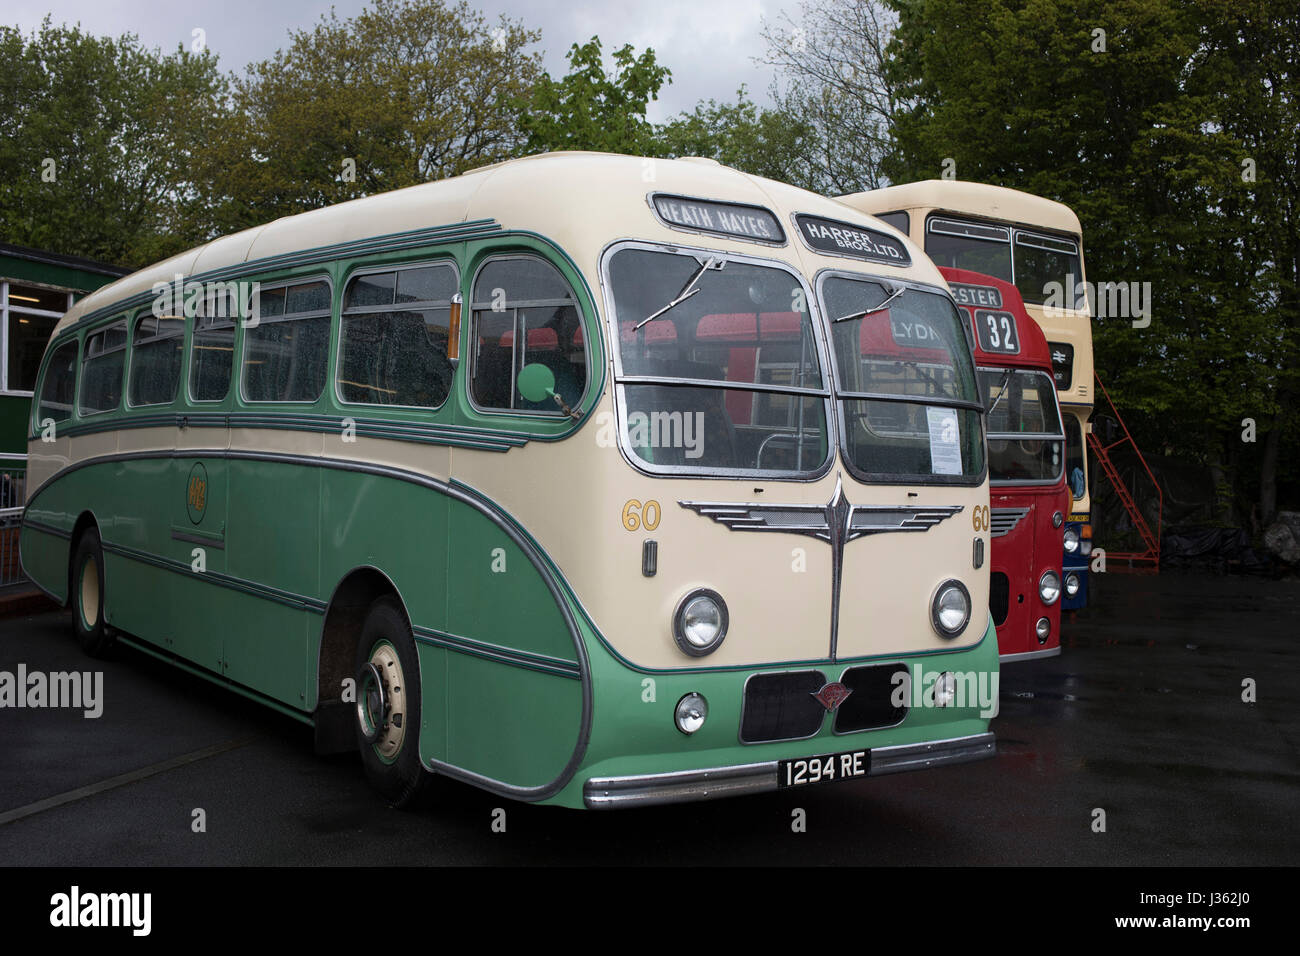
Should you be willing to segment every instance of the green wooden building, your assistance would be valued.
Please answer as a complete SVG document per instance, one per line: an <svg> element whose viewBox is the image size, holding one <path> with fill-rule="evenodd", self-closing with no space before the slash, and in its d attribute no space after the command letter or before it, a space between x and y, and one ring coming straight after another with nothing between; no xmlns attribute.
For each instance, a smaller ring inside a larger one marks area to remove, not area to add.
<svg viewBox="0 0 1300 956"><path fill-rule="evenodd" d="M33 389L46 344L58 319L82 296L127 274L130 270L90 260L0 242L0 453L7 455L25 455L27 440L27 420ZM11 459L3 462L8 471L19 463Z"/></svg>

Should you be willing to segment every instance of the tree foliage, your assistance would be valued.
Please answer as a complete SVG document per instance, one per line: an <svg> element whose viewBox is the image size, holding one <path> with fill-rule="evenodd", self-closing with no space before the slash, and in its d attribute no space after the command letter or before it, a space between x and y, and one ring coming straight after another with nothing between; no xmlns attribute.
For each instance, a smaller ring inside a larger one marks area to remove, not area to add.
<svg viewBox="0 0 1300 956"><path fill-rule="evenodd" d="M784 110L759 107L750 99L742 85L734 103L721 103L711 99L663 124L656 132L656 148L667 157L703 156L752 174L809 188L817 185L806 157L814 149L817 132L812 124Z"/></svg>
<svg viewBox="0 0 1300 956"><path fill-rule="evenodd" d="M376 0L353 19L342 20L332 11L311 29L292 32L288 48L255 65L234 82L233 108L207 155L206 169L221 227L227 230L353 198L452 175L514 155L523 140L512 105L530 89L540 71L540 56L526 51L541 35L503 17L494 28L463 1L451 5L443 0Z"/></svg>
<svg viewBox="0 0 1300 956"><path fill-rule="evenodd" d="M179 49L171 55L143 48L133 34L114 39L90 36L76 27L54 26L47 17L40 29L25 37L14 28L0 27L0 233L7 241L127 265L141 265L185 249L206 235L209 225L196 203L201 188L194 158L205 146L207 124L222 113L225 84L212 53Z"/></svg>
<svg viewBox="0 0 1300 956"><path fill-rule="evenodd" d="M629 44L612 52L614 68L610 73L604 65L601 40L596 36L584 44L574 44L568 53L569 72L558 80L545 73L539 78L526 101L518 123L526 135L524 154L560 149L604 151L637 155L656 155L655 127L647 120L647 109L665 83L670 82L671 72L658 63L654 51L648 48L638 56Z"/></svg>
<svg viewBox="0 0 1300 956"><path fill-rule="evenodd" d="M886 158L885 172L897 181L937 177L946 158L955 161L958 178L1006 185L1066 202L1082 218L1090 281L1150 282L1153 292L1152 325L1138 329L1125 317L1099 319L1093 326L1098 370L1147 446L1197 458L1219 473L1229 473L1242 455L1241 420L1252 416L1279 441L1280 397L1292 393L1299 315L1295 301L1295 46L1297 10L1277 0L1237 3L1226 0L1090 0L1065 6L1043 0L895 0L901 18L890 52L890 73L904 103L894 122L895 147ZM1252 183L1242 165L1252 158L1259 174ZM1261 495L1263 518L1272 509Z"/></svg>

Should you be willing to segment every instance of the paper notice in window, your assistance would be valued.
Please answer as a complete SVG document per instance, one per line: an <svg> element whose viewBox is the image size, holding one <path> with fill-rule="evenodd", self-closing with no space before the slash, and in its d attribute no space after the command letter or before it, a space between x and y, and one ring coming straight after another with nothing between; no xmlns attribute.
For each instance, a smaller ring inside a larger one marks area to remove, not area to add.
<svg viewBox="0 0 1300 956"><path fill-rule="evenodd" d="M962 466L957 412L953 409L934 407L927 407L927 412L931 458L931 473L937 475L962 475Z"/></svg>

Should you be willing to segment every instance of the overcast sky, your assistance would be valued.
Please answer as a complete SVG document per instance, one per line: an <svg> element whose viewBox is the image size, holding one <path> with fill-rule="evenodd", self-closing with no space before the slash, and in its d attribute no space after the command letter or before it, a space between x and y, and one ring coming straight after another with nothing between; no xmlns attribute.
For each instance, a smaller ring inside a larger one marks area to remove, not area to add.
<svg viewBox="0 0 1300 956"><path fill-rule="evenodd" d="M701 99L731 100L742 82L754 99L765 103L773 71L753 61L767 49L760 35L763 17L775 22L783 10L797 11L797 0L612 0L602 3L585 0L469 0L493 22L501 13L541 31L546 70L557 77L567 71L564 55L572 44L599 34L606 53L628 42L639 51L653 47L660 63L672 70L673 80L650 110L655 121L692 107ZM146 45L171 50L181 43L189 44L195 27L205 29L208 46L218 54L222 70L242 72L246 64L266 58L286 44L289 29L309 27L331 8L330 0L195 0L168 3L160 0L9 0L0 21L30 33L48 13L55 23L80 23L83 29L101 36L135 32ZM362 0L334 0L340 19L352 17L367 4Z"/></svg>

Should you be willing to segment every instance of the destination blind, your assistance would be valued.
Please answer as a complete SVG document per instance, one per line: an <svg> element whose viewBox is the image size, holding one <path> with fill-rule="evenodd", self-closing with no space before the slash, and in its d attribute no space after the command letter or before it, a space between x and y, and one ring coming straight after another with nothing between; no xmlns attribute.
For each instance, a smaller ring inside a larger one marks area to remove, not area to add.
<svg viewBox="0 0 1300 956"><path fill-rule="evenodd" d="M980 285L975 285L949 282L949 287L956 301L960 305L998 309L1003 307L1001 293L996 287Z"/></svg>
<svg viewBox="0 0 1300 956"><path fill-rule="evenodd" d="M909 266L912 260L902 241L881 231L805 214L796 214L795 220L803 238L810 247L819 251L898 266Z"/></svg>
<svg viewBox="0 0 1300 956"><path fill-rule="evenodd" d="M785 242L785 234L776 216L764 207L716 201L710 201L672 195L657 194L653 198L653 206L657 214L668 226L761 242L780 244Z"/></svg>

